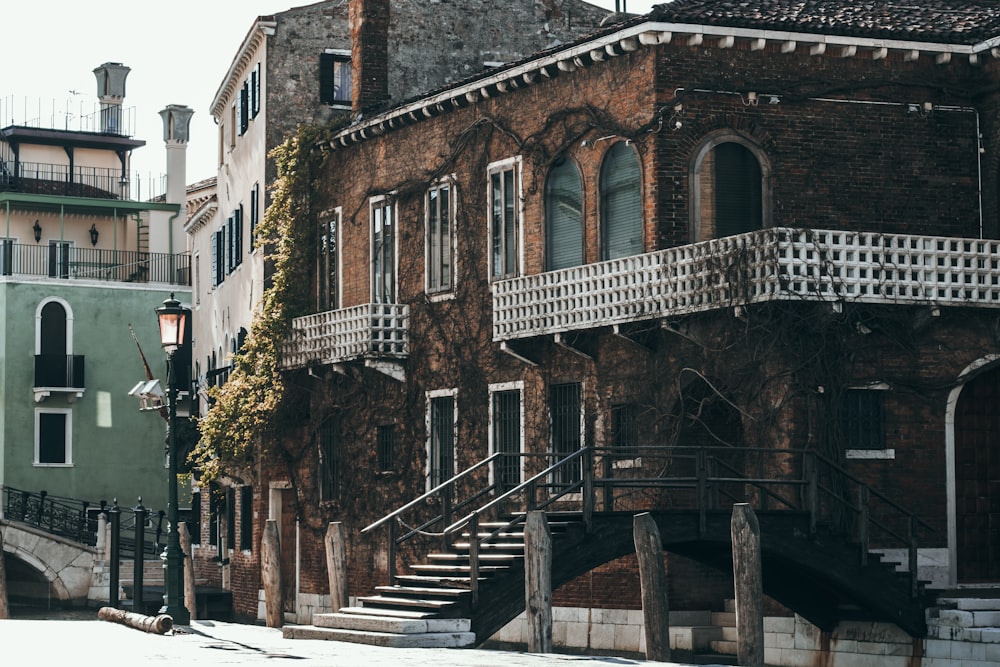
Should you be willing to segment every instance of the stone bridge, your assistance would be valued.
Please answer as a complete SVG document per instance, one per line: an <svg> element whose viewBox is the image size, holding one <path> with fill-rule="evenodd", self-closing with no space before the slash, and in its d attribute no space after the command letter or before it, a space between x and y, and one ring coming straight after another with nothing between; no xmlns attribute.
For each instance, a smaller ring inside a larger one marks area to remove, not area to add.
<svg viewBox="0 0 1000 667"><path fill-rule="evenodd" d="M56 599L65 604L85 604L90 594L96 564L103 556L97 548L84 545L49 533L24 523L0 519L0 527L3 537L3 551L7 565L8 592L12 598Z"/></svg>

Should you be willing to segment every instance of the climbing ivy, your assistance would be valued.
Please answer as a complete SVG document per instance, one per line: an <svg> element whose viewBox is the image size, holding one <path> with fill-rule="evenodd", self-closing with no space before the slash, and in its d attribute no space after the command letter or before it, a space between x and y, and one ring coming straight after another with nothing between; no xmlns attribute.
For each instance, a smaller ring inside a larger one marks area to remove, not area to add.
<svg viewBox="0 0 1000 667"><path fill-rule="evenodd" d="M289 334L292 319L308 310L308 293L296 281L296 276L307 275L312 253L308 249L314 241L309 231L312 219L311 212L312 174L316 173L321 154L313 149L335 130L330 126L304 126L292 137L271 152L277 171L277 179L272 192L272 200L261 223L257 228L256 246L264 251L266 262L271 270L259 311L254 317L248 339L233 360L233 370L224 386L208 388L212 406L199 421L200 439L188 460L198 471L203 484L250 467L255 460L267 455L270 445L290 417L286 400L287 388L279 369L280 347Z"/></svg>

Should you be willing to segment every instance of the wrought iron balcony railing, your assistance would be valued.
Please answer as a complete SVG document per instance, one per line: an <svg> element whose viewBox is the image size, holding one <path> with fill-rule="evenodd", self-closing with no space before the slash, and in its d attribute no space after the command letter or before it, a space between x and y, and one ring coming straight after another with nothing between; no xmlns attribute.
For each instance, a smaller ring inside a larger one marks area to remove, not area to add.
<svg viewBox="0 0 1000 667"><path fill-rule="evenodd" d="M72 167L66 164L0 161L0 189L23 193L124 200L129 198L129 182L127 178L123 179L121 170L97 167L76 166Z"/></svg>
<svg viewBox="0 0 1000 667"><path fill-rule="evenodd" d="M503 341L588 329L770 301L837 301L879 304L919 304L1000 308L1000 240L990 240L808 229L772 228L625 258L500 281L493 284L493 339Z"/></svg>
<svg viewBox="0 0 1000 667"><path fill-rule="evenodd" d="M29 276L119 282L161 283L185 286L190 286L190 254L157 253L91 248L79 248L63 242L52 242L46 245L17 244L4 239L0 244L0 276Z"/></svg>
<svg viewBox="0 0 1000 667"><path fill-rule="evenodd" d="M85 358L81 355L49 354L40 354L35 356L34 386L36 390L43 388L50 389L66 389L81 390L85 388Z"/></svg>
<svg viewBox="0 0 1000 667"><path fill-rule="evenodd" d="M281 347L281 368L286 369L302 368L311 365L333 364L362 359L403 359L409 355L409 307L405 305L370 303L358 306L300 317L293 320L291 336Z"/></svg>

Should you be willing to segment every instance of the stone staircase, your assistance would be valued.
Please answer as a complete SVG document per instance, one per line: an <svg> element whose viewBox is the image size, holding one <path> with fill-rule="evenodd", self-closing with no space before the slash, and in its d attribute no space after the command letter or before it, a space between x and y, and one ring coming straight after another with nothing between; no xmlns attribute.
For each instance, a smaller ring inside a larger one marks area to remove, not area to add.
<svg viewBox="0 0 1000 667"><path fill-rule="evenodd" d="M472 627L472 592L470 586L469 532L465 531L446 551L428 553L425 562L409 566L409 574L396 575L393 585L377 586L373 595L358 598L357 606L345 608L334 613L314 615L312 626L285 626L282 633L286 639L324 639L393 647L471 647L478 643ZM524 558L524 532L520 525L505 529L506 523L484 523L479 526L480 539L489 538L479 546L479 583L508 574L513 566L521 566ZM553 518L548 522L554 540L581 523L576 518Z"/></svg>
<svg viewBox="0 0 1000 667"><path fill-rule="evenodd" d="M1000 590L992 589L964 589L943 593L938 599L938 606L928 611L928 638L938 640L995 644L1000 644Z"/></svg>

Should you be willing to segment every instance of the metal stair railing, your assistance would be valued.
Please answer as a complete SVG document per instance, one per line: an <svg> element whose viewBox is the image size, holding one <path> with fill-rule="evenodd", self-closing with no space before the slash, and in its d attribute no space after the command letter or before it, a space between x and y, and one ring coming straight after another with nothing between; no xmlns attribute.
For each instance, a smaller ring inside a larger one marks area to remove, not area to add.
<svg viewBox="0 0 1000 667"><path fill-rule="evenodd" d="M590 531L594 509L602 495L601 511L689 510L698 512L700 534L706 532L709 512L720 510L737 502L749 502L759 510L800 512L807 515L811 535L821 522L857 541L860 565L866 565L873 540L883 547L902 547L907 553L911 597L919 597L920 585L917 574L918 533L933 527L827 458L811 450L783 448L646 446L621 449L585 447L559 460L517 485L507 488L498 480L504 458L553 457L551 453L495 453L363 529L363 534L385 525L388 529L388 572L390 585L395 578L397 546L417 536L439 538L445 546L463 529L469 533L469 584L475 605L478 597L479 553L482 545L524 520L521 513L480 536L480 525L485 517L511 516L504 508L518 503L526 511L556 507L580 512L584 529ZM427 507L437 508L433 515L407 524L404 517ZM399 534L396 526L404 526L405 532Z"/></svg>

